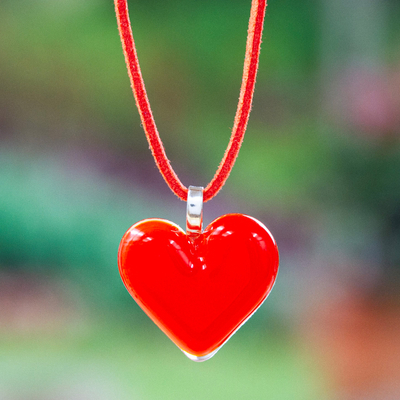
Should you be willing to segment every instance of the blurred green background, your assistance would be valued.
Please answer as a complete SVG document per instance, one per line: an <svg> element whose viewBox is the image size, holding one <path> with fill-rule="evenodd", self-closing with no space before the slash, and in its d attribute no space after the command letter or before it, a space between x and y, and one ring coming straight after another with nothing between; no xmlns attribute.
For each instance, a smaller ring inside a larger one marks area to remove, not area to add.
<svg viewBox="0 0 400 400"><path fill-rule="evenodd" d="M265 304L213 359L199 365L190 361L149 321L126 291L118 275L116 256L120 238L133 222L150 217L167 218L184 226L186 206L169 191L152 160L131 92L111 0L1 0L0 13L0 400L73 399L264 399L275 400L350 399L400 399L400 69L400 3L395 0L269 0L253 111L240 155L224 190L205 206L205 224L222 214L236 212L248 213L266 223L278 242L281 260L278 282ZM250 0L129 0L131 20L142 69L155 118L172 165L185 185L205 185L211 180L228 142L240 87Z"/></svg>

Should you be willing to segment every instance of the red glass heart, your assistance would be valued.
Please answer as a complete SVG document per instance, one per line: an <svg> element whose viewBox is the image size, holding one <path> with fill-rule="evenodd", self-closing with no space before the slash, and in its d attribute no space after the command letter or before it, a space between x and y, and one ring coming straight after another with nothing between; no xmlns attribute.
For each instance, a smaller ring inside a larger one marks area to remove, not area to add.
<svg viewBox="0 0 400 400"><path fill-rule="evenodd" d="M202 361L210 358L233 333L246 321L265 299L271 290L277 276L279 259L277 244L265 226L254 218L241 214L229 214L220 217L212 222L196 240L189 239L181 228L172 222L160 219L149 219L138 222L127 231L121 241L118 258L120 274L127 289L139 305L169 338L193 360Z"/></svg>

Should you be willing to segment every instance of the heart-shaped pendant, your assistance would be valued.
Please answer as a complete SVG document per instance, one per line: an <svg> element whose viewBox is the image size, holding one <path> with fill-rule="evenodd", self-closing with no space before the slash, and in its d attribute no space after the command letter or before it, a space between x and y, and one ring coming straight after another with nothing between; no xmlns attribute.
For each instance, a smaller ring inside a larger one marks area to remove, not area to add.
<svg viewBox="0 0 400 400"><path fill-rule="evenodd" d="M142 309L175 344L192 360L203 361L211 358L229 338L259 307L272 289L278 270L279 257L276 242L265 226L254 218L241 214L229 214L217 218L201 233L194 236L188 235L178 226L170 221L159 219L149 219L138 222L127 231L121 241L118 258L120 274L127 289Z"/></svg>

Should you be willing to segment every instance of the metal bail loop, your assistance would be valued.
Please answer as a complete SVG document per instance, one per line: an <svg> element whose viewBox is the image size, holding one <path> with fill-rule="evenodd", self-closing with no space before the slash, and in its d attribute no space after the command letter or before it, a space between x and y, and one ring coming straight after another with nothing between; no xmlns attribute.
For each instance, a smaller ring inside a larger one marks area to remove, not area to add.
<svg viewBox="0 0 400 400"><path fill-rule="evenodd" d="M189 186L187 200L186 232L187 236L192 237L196 237L202 233L203 215L203 187Z"/></svg>

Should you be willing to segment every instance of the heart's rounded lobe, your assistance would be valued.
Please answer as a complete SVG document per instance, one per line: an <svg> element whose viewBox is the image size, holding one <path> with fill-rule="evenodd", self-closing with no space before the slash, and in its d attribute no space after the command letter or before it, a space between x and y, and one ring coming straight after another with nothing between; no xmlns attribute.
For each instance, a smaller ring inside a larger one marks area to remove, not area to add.
<svg viewBox="0 0 400 400"><path fill-rule="evenodd" d="M118 258L120 274L127 289L142 309L177 346L185 352L198 358L205 357L218 349L263 302L273 287L278 270L279 258L277 244L265 226L254 218L241 214L227 214L213 221L196 240L189 239L180 227L166 220L158 219L149 219L138 222L126 232L121 241Z"/></svg>

